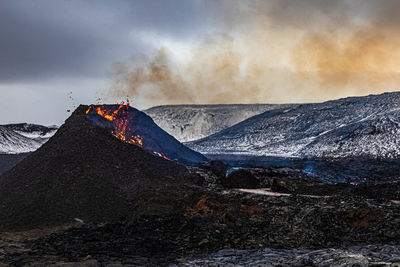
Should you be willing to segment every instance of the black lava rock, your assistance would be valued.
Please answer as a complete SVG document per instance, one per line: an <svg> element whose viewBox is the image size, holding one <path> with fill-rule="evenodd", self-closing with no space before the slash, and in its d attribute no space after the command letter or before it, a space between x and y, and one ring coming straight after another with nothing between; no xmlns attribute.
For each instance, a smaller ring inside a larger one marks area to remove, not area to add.
<svg viewBox="0 0 400 267"><path fill-rule="evenodd" d="M353 186L349 184L344 183L334 184L328 184L317 181L312 179L292 178L286 177L288 178L275 178L272 183L271 188L272 191L282 193L298 194L323 196L334 195L340 194L348 191L346 190Z"/></svg>
<svg viewBox="0 0 400 267"><path fill-rule="evenodd" d="M238 169L240 170L235 171L230 174L225 178L222 179L222 185L226 188L245 188L249 189L260 188L262 187L259 180L248 170L242 169Z"/></svg>
<svg viewBox="0 0 400 267"><path fill-rule="evenodd" d="M221 161L211 161L210 164L210 169L217 177L224 178L226 174L228 167Z"/></svg>
<svg viewBox="0 0 400 267"><path fill-rule="evenodd" d="M356 185L352 191L350 192L352 195L361 196L367 198L377 198L395 200L400 200L400 182L388 182L390 183L374 184L362 184Z"/></svg>

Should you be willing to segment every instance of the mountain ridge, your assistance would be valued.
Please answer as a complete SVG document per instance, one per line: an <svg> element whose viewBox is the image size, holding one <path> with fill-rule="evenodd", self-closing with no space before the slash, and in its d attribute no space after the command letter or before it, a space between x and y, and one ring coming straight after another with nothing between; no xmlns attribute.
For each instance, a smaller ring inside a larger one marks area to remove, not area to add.
<svg viewBox="0 0 400 267"><path fill-rule="evenodd" d="M57 130L57 126L49 126L49 127L41 125L26 123L19 123L15 124L10 124L0 125L0 153L7 154L15 154L31 152L36 150L52 136L54 135Z"/></svg>
<svg viewBox="0 0 400 267"><path fill-rule="evenodd" d="M199 139L210 135L220 131L248 118L266 111L267 110L275 109L281 107L286 107L296 105L294 104L241 104L195 105L188 105L174 105L156 106L143 111L152 118L156 124L180 141L185 142Z"/></svg>
<svg viewBox="0 0 400 267"><path fill-rule="evenodd" d="M370 95L362 97L351 97L319 103L301 104L289 109L283 108L265 112L247 119L241 122L212 135L198 140L185 143L191 148L205 154L242 154L268 156L307 157L341 158L348 157L395 158L400 157L400 124L398 120L400 116L400 92L394 92L377 95ZM371 148L370 143L379 144Z"/></svg>

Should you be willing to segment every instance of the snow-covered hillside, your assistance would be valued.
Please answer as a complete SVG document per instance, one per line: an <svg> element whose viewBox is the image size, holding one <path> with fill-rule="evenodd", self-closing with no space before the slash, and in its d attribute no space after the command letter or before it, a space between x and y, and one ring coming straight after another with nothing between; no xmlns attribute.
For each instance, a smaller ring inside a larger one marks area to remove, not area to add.
<svg viewBox="0 0 400 267"><path fill-rule="evenodd" d="M33 139L42 143L46 142L48 139L54 135L58 128L58 126L45 126L34 124L22 123L18 123L20 124L13 124L1 125L3 126L10 130L12 130L17 133L26 137Z"/></svg>
<svg viewBox="0 0 400 267"><path fill-rule="evenodd" d="M262 113L208 137L185 144L193 149L206 154L242 154L276 156L327 157L331 158L342 157L353 157L393 158L400 157L400 92L347 98L321 103L300 105L296 107L276 109Z"/></svg>
<svg viewBox="0 0 400 267"><path fill-rule="evenodd" d="M229 104L227 105L175 105L157 106L144 111L148 115L153 118L156 124L180 141L183 142L195 140L205 137L220 131L246 119L253 116L264 112L273 109L290 106L290 105L253 104Z"/></svg>
<svg viewBox="0 0 400 267"><path fill-rule="evenodd" d="M55 126L48 127L39 125L23 123L24 124L16 124L0 125L0 153L7 154L15 154L29 152L33 151L40 147L44 143L57 131L57 127Z"/></svg>
<svg viewBox="0 0 400 267"><path fill-rule="evenodd" d="M41 143L32 139L19 134L2 126L0 126L0 153L9 153L13 154L22 153L33 151L40 147Z"/></svg>

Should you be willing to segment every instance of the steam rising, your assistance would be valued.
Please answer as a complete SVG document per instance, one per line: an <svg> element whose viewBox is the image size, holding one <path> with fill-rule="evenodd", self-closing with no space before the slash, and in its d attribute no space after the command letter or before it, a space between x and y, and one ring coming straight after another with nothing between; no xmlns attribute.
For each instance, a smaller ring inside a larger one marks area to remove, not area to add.
<svg viewBox="0 0 400 267"><path fill-rule="evenodd" d="M191 56L184 61L178 61L174 55L180 52L167 47L159 49L152 58L142 60L116 64L112 70L113 84L110 94L114 96L131 96L138 102L148 105L191 103L253 103L312 102L353 95L360 95L398 90L400 82L399 68L400 64L400 1L392 0L381 1L365 0L332 1L322 0L297 0L241 1L217 1L209 6L220 26L220 32L208 36L196 44L191 45Z"/></svg>

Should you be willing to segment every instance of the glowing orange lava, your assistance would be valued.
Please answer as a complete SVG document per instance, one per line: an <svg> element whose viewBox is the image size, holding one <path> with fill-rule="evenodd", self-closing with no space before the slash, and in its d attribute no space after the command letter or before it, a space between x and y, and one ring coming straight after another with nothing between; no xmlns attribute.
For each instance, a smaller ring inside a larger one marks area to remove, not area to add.
<svg viewBox="0 0 400 267"><path fill-rule="evenodd" d="M169 160L171 160L162 153L158 152L157 152L153 152L154 155L161 157L165 159Z"/></svg>
<svg viewBox="0 0 400 267"><path fill-rule="evenodd" d="M128 110L130 104L128 99L126 106L123 101L113 113L109 108L103 105L98 107L90 106L86 113L87 115L93 108L97 113L97 114L106 119L114 122L114 129L112 132L113 136L127 143L143 146L143 138L139 135L128 137L127 134L128 130L130 130L129 125L129 121L128 117L126 113Z"/></svg>
<svg viewBox="0 0 400 267"><path fill-rule="evenodd" d="M126 106L123 101L114 112L110 108L104 105L99 106L95 107L96 106L91 105L86 112L87 115L91 110L95 110L97 114L106 119L114 122L114 130L111 132L113 136L119 139L124 142L131 144L137 145L141 147L143 146L143 137L139 135L129 136L129 132L133 132L129 125L130 119L127 113L129 109L130 104L128 98ZM164 159L171 160L162 153L154 151L153 154Z"/></svg>

